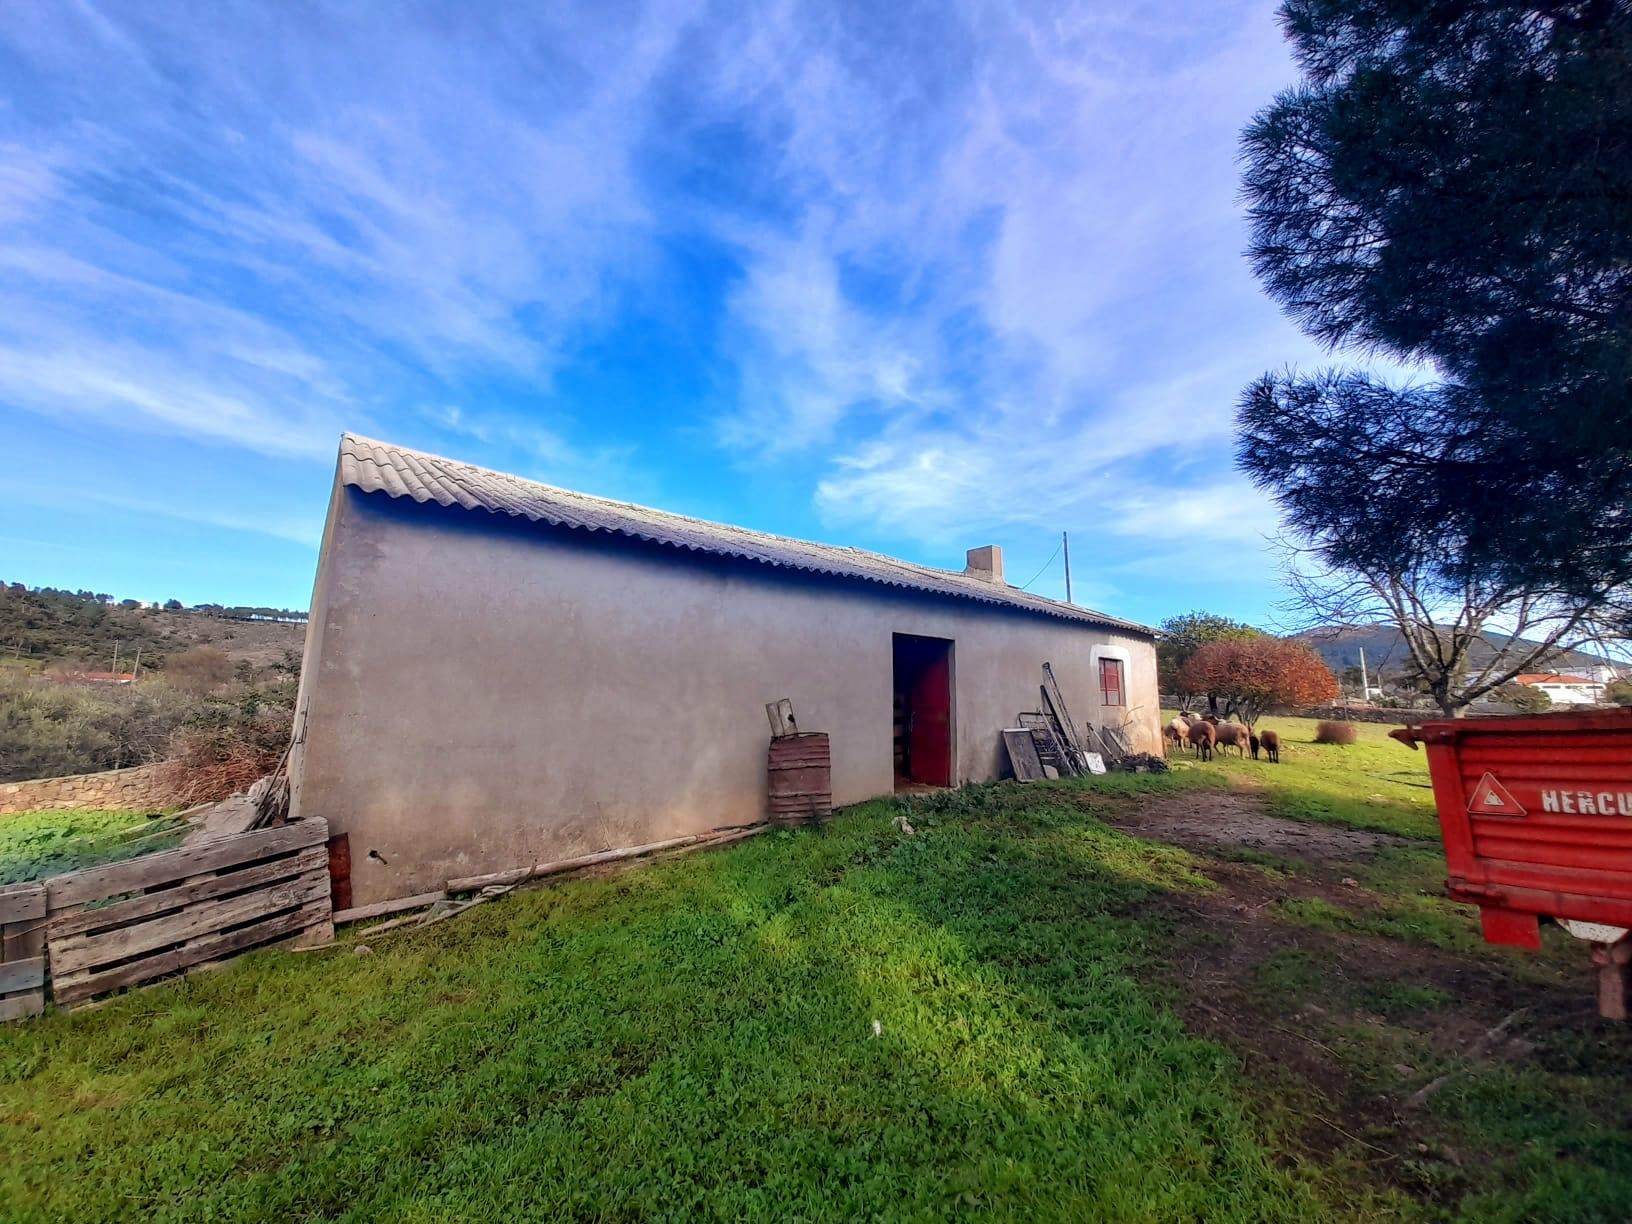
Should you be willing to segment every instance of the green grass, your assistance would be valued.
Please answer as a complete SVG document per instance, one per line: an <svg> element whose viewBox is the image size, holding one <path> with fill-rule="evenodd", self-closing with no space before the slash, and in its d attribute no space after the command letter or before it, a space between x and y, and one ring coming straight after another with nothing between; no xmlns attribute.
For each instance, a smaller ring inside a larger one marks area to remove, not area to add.
<svg viewBox="0 0 1632 1224"><path fill-rule="evenodd" d="M994 787L912 806L913 838L894 831L892 804L866 805L822 832L772 833L739 848L510 898L433 929L380 936L366 958L346 951L252 955L219 972L119 998L105 1008L0 1030L0 1196L15 1219L379 1217L422 1220L574 1215L611 1218L941 1217L958 1212L1107 1219L1304 1219L1320 1211L1319 1187L1280 1166L1274 1141L1245 1105L1231 1057L1187 1034L1138 973L1158 929L1140 914L1164 890L1206 887L1186 854L1115 834L1074 803L1052 806Z"/></svg>
<svg viewBox="0 0 1632 1224"><path fill-rule="evenodd" d="M1195 769L1217 771L1241 783L1267 787L1270 811L1289 818L1341 825L1438 843L1439 829L1424 754L1387 737L1391 727L1357 722L1358 740L1353 745L1328 745L1314 743L1315 720L1266 716L1258 725L1259 730L1274 729L1283 741L1280 765L1220 754L1212 764L1194 764Z"/></svg>
<svg viewBox="0 0 1632 1224"><path fill-rule="evenodd" d="M1315 928L1379 936L1419 943L1449 951L1467 954L1481 954L1486 950L1476 925L1470 922L1467 908L1436 899L1397 899L1375 910L1353 909L1318 898L1297 898L1278 902L1277 913L1286 920Z"/></svg>
<svg viewBox="0 0 1632 1224"><path fill-rule="evenodd" d="M1254 967L1247 987L1255 1003L1264 1008L1295 1011L1299 1001L1318 996L1336 994L1345 1003L1389 1017L1439 1009L1452 1000L1443 990L1423 984L1378 980L1341 983L1334 988L1330 963L1320 952L1297 946L1281 948Z"/></svg>
<svg viewBox="0 0 1632 1224"><path fill-rule="evenodd" d="M1441 1136L1398 1174L1452 1218L1483 1221L1623 1221L1632 1217L1632 1102L1624 1086L1631 1044L1625 1031L1581 1017L1573 1027L1548 1024L1533 1033L1530 1053L1468 1061L1433 1056L1423 1035L1439 1011L1468 1005L1451 992L1376 962L1375 977L1358 968L1337 979L1323 953L1292 945L1257 964L1245 986L1247 997L1271 1015L1297 1015L1303 1002L1318 1002L1331 1016L1325 1029L1307 1019L1351 1073L1395 1101L1403 1100L1438 1073L1452 1076L1431 1099L1418 1126ZM1263 720L1283 735L1282 765L1222 758L1213 764L1178 764L1176 778L1211 772L1211 783L1264 788L1267 810L1285 817L1394 834L1409 839L1341 867L1360 887L1338 890L1336 899L1286 897L1272 907L1278 918L1327 938L1351 936L1430 948L1506 974L1516 995L1539 987L1580 999L1580 1011L1590 1013L1591 985L1584 946L1549 928L1540 952L1491 947L1481 939L1476 910L1444 898L1445 865L1424 758L1385 736L1389 728L1359 723L1359 741L1350 747L1313 744L1314 722L1279 718ZM1266 1111L1296 1110L1297 1089L1259 1085ZM1375 944L1365 944L1356 966L1388 958ZM1303 875L1330 878L1334 869L1305 866ZM1217 857L1250 862L1254 856L1226 852ZM1264 866L1280 875L1286 864L1278 860ZM1484 1015L1479 1024L1495 1023L1498 1012Z"/></svg>
<svg viewBox="0 0 1632 1224"><path fill-rule="evenodd" d="M173 820L136 811L93 809L59 809L0 816L0 884L19 883L117 860L156 849L170 848L179 838L179 825Z"/></svg>
<svg viewBox="0 0 1632 1224"><path fill-rule="evenodd" d="M1363 1147L1324 1161L1293 1153L1307 1100L1282 1077L1247 1077L1224 1048L1188 1033L1176 1014L1174 965L1223 930L1183 919L1172 897L1219 893L1208 858L1118 833L1101 818L1151 798L1210 788L1256 788L1284 816L1400 833L1413 839L1354 866L1356 903L1286 899L1264 911L1310 941L1386 938L1488 958L1470 910L1445 903L1421 756L1375 734L1349 748L1316 748L1293 720L1275 720L1288 738L1282 763L1179 764L1173 773L985 787L851 809L822 830L778 831L729 849L511 896L431 928L361 936L372 952L255 953L215 972L115 998L100 1008L0 1028L0 1216L7 1220L942 1218L957 1215L1108 1220L1623 1219L1615 1204L1632 1202L1632 1145L1616 1130L1623 1072L1596 1039L1542 1051L1568 1074L1508 1065L1466 1068L1433 1102L1430 1119L1454 1138L1461 1164L1428 1152L1408 1170L1428 1204L1406 1196ZM1418 1082L1445 1068L1419 1059L1415 1023L1458 1001L1408 976L1333 982L1325 959L1294 946L1257 965L1243 989L1269 1016L1301 1028L1305 1000L1383 1018L1352 1039L1321 1029L1357 1075L1385 1084L1391 1064L1417 1063ZM1243 850L1231 866L1289 886L1308 865ZM904 812L918 832L904 837L892 822Z"/></svg>

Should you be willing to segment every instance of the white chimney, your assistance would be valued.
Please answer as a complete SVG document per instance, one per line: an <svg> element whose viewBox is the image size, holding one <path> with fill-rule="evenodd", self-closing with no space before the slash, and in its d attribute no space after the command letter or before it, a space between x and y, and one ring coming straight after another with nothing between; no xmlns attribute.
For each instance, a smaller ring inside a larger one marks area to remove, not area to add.
<svg viewBox="0 0 1632 1224"><path fill-rule="evenodd" d="M1002 551L999 546L989 545L967 551L965 574L998 585L1004 585L1004 577Z"/></svg>

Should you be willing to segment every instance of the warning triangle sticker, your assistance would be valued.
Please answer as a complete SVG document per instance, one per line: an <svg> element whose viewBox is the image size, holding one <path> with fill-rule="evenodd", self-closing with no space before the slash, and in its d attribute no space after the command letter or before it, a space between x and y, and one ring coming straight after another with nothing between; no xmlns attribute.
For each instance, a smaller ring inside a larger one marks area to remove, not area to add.
<svg viewBox="0 0 1632 1224"><path fill-rule="evenodd" d="M1487 771L1473 790L1468 803L1468 811L1474 814L1516 816L1526 816L1526 809L1517 802L1503 785L1492 773Z"/></svg>

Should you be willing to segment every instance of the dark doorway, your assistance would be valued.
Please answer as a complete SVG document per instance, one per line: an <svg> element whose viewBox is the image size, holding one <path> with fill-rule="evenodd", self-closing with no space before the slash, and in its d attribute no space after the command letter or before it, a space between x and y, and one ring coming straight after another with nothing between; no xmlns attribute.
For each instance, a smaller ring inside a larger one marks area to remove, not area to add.
<svg viewBox="0 0 1632 1224"><path fill-rule="evenodd" d="M895 633L893 640L894 737L896 789L919 785L950 787L953 781L952 640Z"/></svg>

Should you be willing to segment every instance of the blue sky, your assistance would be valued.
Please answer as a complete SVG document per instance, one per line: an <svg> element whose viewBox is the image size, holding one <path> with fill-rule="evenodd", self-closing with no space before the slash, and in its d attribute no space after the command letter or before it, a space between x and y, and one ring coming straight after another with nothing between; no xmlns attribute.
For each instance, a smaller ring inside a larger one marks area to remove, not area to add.
<svg viewBox="0 0 1632 1224"><path fill-rule="evenodd" d="M0 424L9 458L1 473L0 578L154 598L305 606L340 431L353 430L590 492L956 568L968 546L1003 544L1011 582L1026 582L1071 531L1076 600L1148 622L1198 606L1262 621L1277 600L1274 508L1232 469L1232 403L1254 374L1319 356L1258 290L1246 266L1235 156L1240 126L1294 76L1269 3L891 4L177 4L10 0L0 31ZM1063 595L1058 561L1031 588Z"/></svg>

